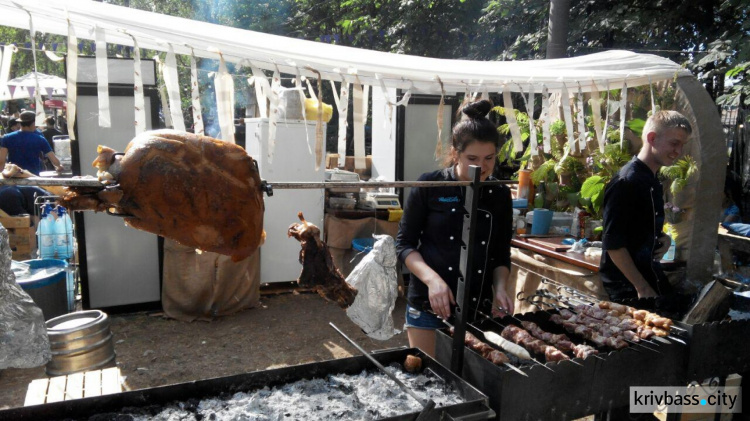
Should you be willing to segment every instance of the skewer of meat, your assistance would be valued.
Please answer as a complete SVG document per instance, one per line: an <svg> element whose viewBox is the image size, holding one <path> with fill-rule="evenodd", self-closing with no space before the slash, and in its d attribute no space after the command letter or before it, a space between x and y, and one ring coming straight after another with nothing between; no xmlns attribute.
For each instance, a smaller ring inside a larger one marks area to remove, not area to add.
<svg viewBox="0 0 750 421"><path fill-rule="evenodd" d="M617 337L605 337L590 327L583 324L568 321L561 314L555 314L550 317L550 321L562 326L567 331L582 337L594 343L599 347L610 347L616 349L621 349L628 346L627 342Z"/></svg>
<svg viewBox="0 0 750 421"><path fill-rule="evenodd" d="M607 301L602 301L598 304L600 309L610 309L631 316L633 319L645 322L647 326L657 327L667 331L673 327L673 321L670 319L648 311L646 310L638 310L632 307Z"/></svg>
<svg viewBox="0 0 750 421"><path fill-rule="evenodd" d="M530 321L522 321L522 326L535 337L539 339L547 342L557 347L562 350L571 352L578 358L585 359L589 356L594 355L598 355L598 350L586 344L574 344L566 334L553 334L542 329L535 323Z"/></svg>
<svg viewBox="0 0 750 421"><path fill-rule="evenodd" d="M568 360L571 358L555 347L546 343L542 340L536 339L527 331L520 327L512 325L507 325L501 333L502 337L524 347L531 352L544 355L547 362Z"/></svg>

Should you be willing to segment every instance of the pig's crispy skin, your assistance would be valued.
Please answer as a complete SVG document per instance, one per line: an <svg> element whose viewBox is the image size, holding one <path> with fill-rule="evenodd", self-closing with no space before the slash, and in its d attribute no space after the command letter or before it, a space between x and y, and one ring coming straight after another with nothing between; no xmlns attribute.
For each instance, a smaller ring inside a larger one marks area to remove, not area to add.
<svg viewBox="0 0 750 421"><path fill-rule="evenodd" d="M117 185L95 193L96 203L76 197L81 195L92 196L72 188L61 200L62 206L70 206L75 210L100 210L112 207L117 214L133 215L124 219L126 223L135 228L173 239L184 245L231 256L235 262L249 256L261 245L264 238L263 225L264 206L260 178L254 160L239 146L208 137L171 130L159 130L142 133L129 143L122 158L116 157L110 148L103 147L93 165L101 171L112 170ZM87 206L81 209L80 202Z"/></svg>

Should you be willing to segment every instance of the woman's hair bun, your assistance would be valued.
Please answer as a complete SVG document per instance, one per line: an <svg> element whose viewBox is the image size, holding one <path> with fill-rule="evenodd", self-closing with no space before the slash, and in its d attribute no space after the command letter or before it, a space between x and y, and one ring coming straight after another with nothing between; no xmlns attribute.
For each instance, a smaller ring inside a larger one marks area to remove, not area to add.
<svg viewBox="0 0 750 421"><path fill-rule="evenodd" d="M473 102L466 105L462 108L462 113L468 117L472 119L478 119L485 118L492 108L492 103L488 100L484 99L479 101Z"/></svg>

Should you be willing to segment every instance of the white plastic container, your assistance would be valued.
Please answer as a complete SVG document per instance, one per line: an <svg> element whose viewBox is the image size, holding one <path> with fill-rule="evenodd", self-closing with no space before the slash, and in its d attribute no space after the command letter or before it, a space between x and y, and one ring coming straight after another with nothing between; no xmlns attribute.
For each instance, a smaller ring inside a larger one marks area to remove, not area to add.
<svg viewBox="0 0 750 421"><path fill-rule="evenodd" d="M56 226L54 217L51 211L51 206L45 206L42 212L41 220L40 220L37 232L38 239L39 257L43 259L49 259L55 257L56 248L55 244L56 240Z"/></svg>

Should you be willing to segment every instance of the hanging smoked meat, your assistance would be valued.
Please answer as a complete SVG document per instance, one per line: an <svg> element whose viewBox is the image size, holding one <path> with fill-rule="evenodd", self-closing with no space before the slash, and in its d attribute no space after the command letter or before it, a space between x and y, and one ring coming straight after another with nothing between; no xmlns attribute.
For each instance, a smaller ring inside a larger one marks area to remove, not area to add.
<svg viewBox="0 0 750 421"><path fill-rule="evenodd" d="M133 138L122 155L105 146L99 146L97 159L91 164L98 169L99 179L106 185L101 188L82 188L68 187L59 204L71 210L111 211L125 217L126 225L172 239L186 246L232 256L233 261L239 261L253 254L264 240L263 221L264 205L259 174L255 160L237 145L204 136L171 130L159 130L146 132Z"/></svg>
<svg viewBox="0 0 750 421"><path fill-rule="evenodd" d="M301 222L293 224L288 228L288 236L297 239L302 244L299 256L299 261L303 268L298 280L300 286L314 288L319 295L329 300L334 301L342 308L350 307L357 294L357 290L350 286L334 263L327 245L320 238L320 229L305 220L303 214L299 211L298 216Z"/></svg>

